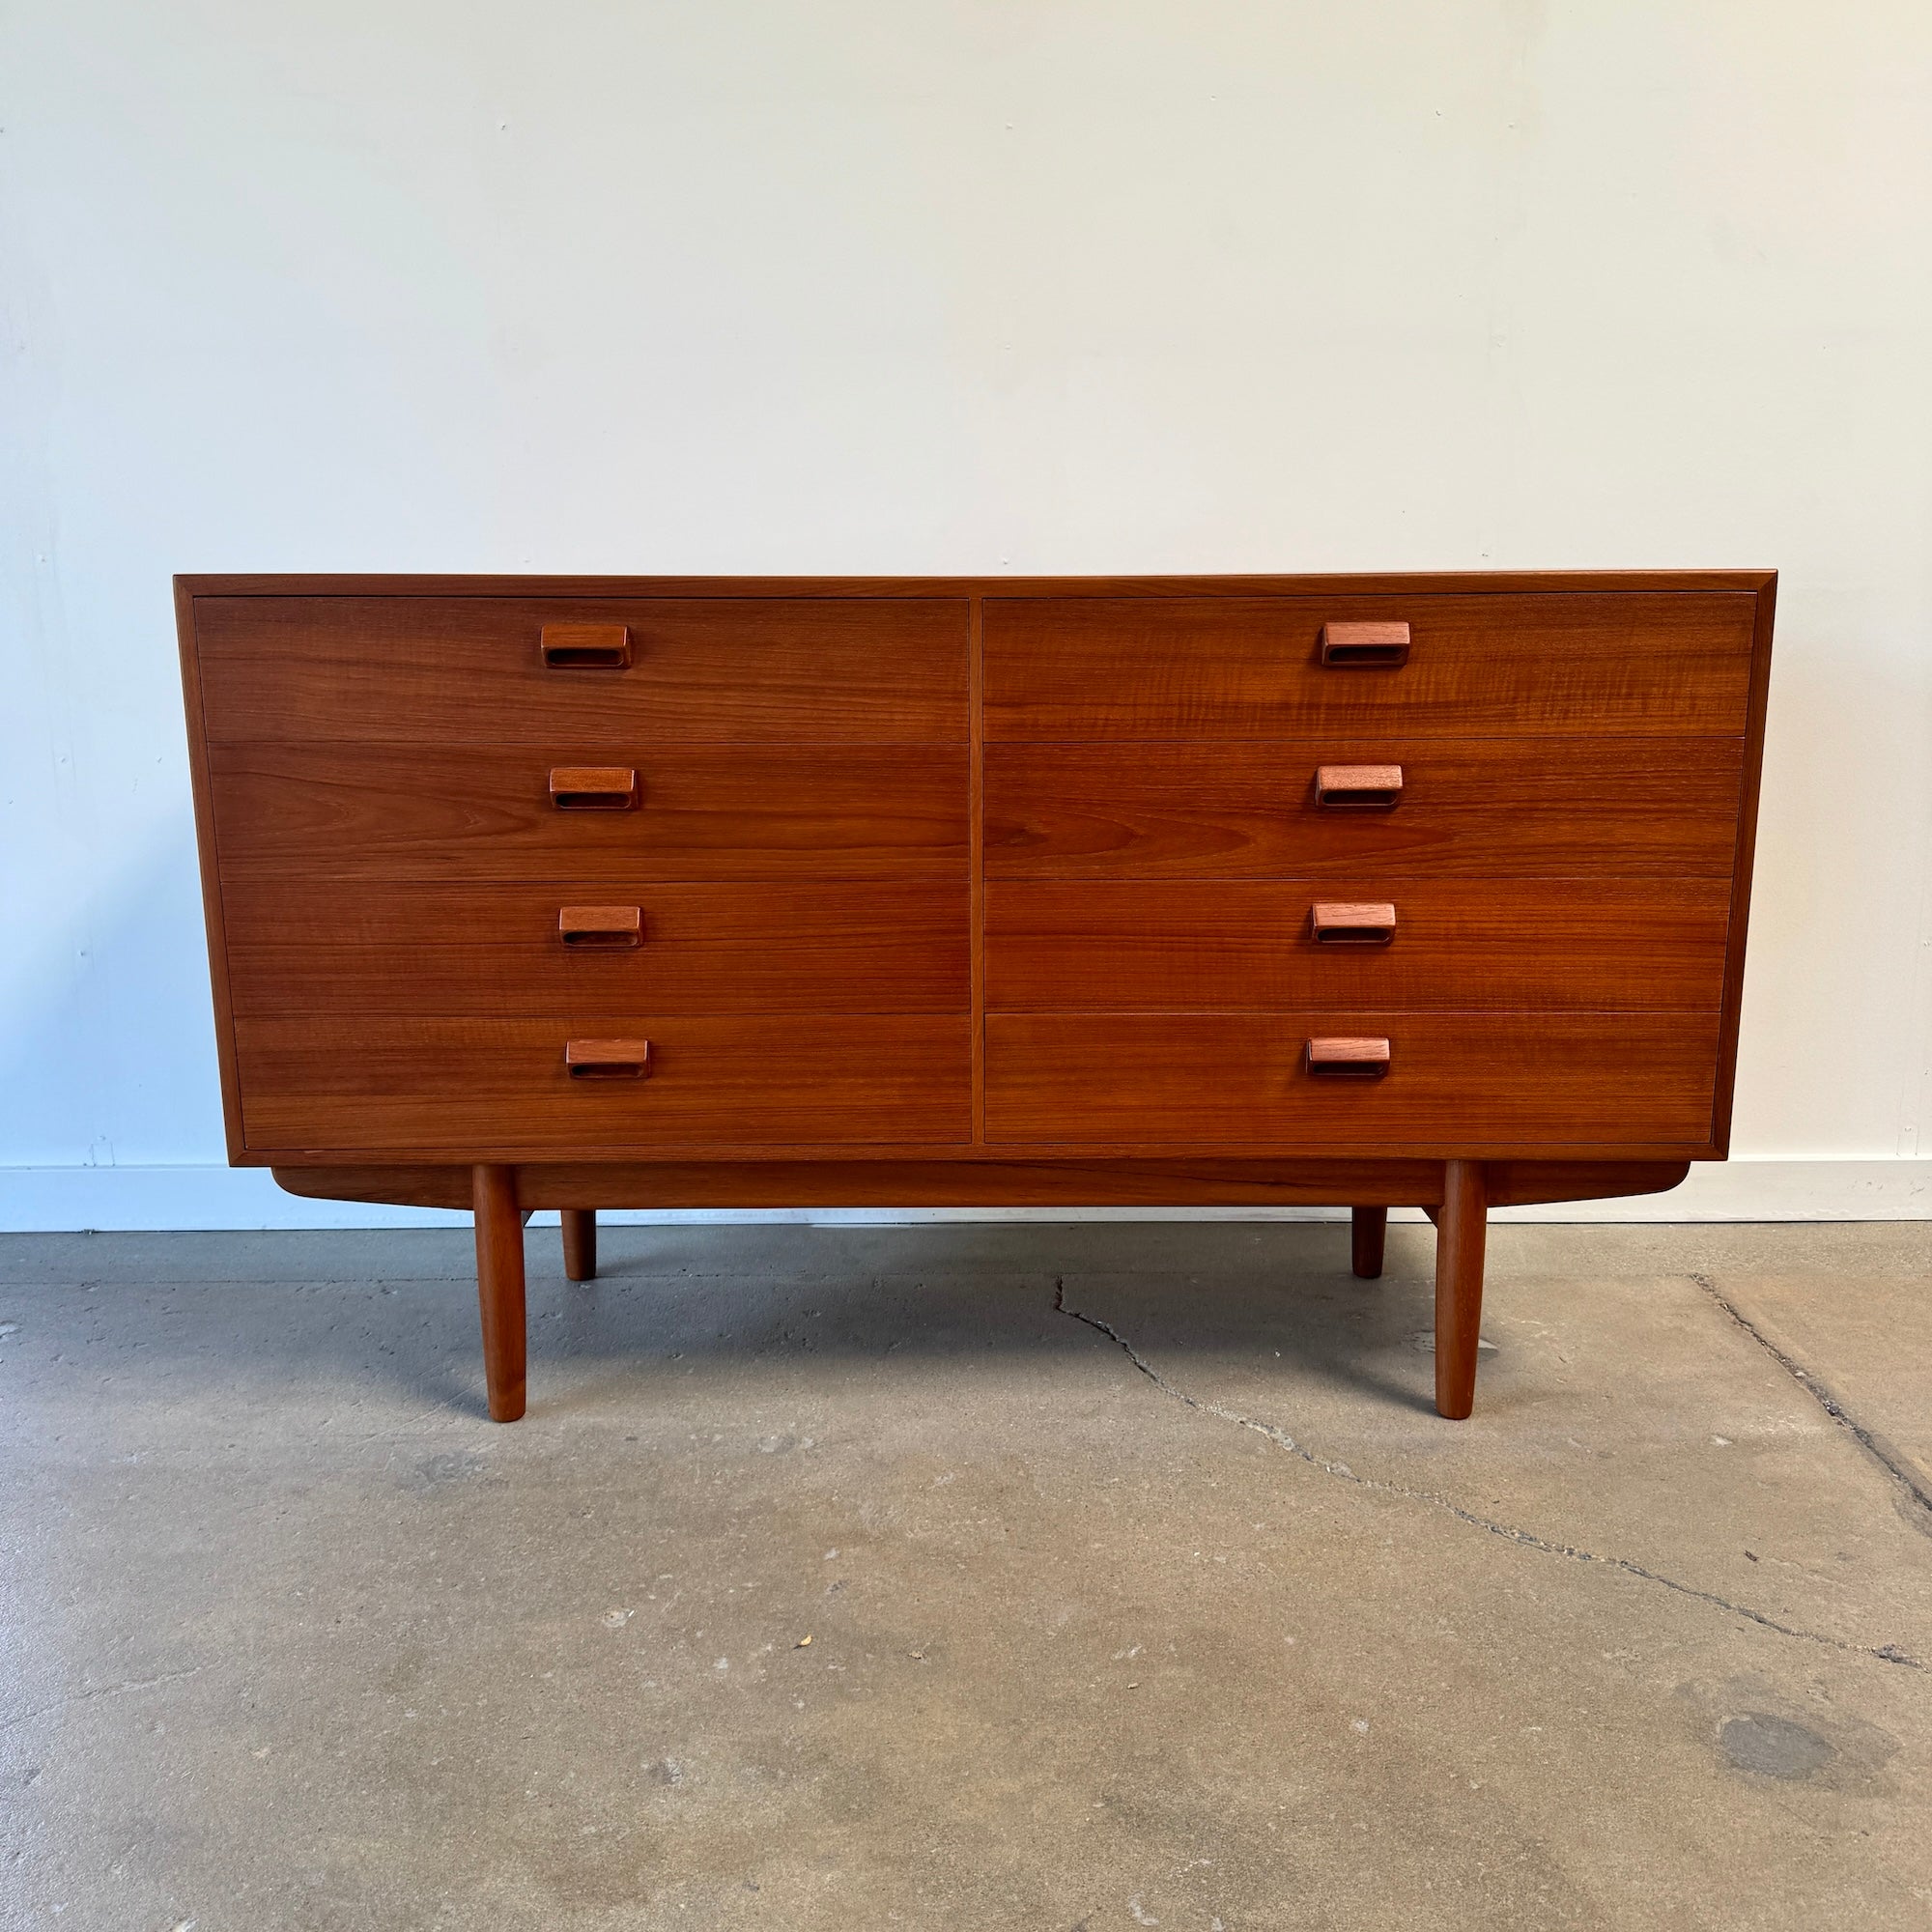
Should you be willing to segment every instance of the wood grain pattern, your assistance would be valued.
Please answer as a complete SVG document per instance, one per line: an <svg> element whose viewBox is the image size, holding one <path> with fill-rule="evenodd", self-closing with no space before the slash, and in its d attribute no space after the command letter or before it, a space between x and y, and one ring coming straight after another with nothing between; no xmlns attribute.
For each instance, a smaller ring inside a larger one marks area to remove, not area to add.
<svg viewBox="0 0 1932 1932"><path fill-rule="evenodd" d="M549 796L549 770L564 760L548 748L266 744L223 746L212 757L211 779L223 880L433 878L471 882L571 877L581 882L885 876L965 877L968 853L965 747L666 747L639 762L640 798L634 811L558 813Z"/></svg>
<svg viewBox="0 0 1932 1932"><path fill-rule="evenodd" d="M1397 937L1388 946L1318 945L1310 909L1320 899L1378 900L1387 881L1349 875L1318 883L1270 880L995 879L987 888L986 1005L990 1010L1348 1007L1424 1009L1718 1009L1723 990L1729 893L1723 879L1406 879L1394 899Z"/></svg>
<svg viewBox="0 0 1932 1932"><path fill-rule="evenodd" d="M667 1010L695 1013L810 1012L965 1012L971 1009L966 880L877 879L652 884L638 880L632 906L576 908L639 943L629 946L565 945L558 902L587 899L615 880L488 885L298 876L243 878L229 885L229 951L235 1012L246 1016L305 1013L497 1017L519 1011Z"/></svg>
<svg viewBox="0 0 1932 1932"><path fill-rule="evenodd" d="M1718 1026L1717 1013L1451 1014L1324 1010L1319 1013L995 1013L986 1017L987 1143L1112 1142L1125 1151L1157 1136L1168 1145L1263 1144L1285 1152L1476 1152L1532 1142L1550 1151L1629 1143L1634 1151L1697 1151L1709 1142ZM1388 1077L1374 1081L1311 1077L1304 1064L1305 1040L1319 1035L1389 1037L1393 1063Z"/></svg>
<svg viewBox="0 0 1932 1932"><path fill-rule="evenodd" d="M586 750L697 741L964 743L967 735L967 608L964 598L875 600L756 598L344 596L198 597L194 619L209 691L208 733L214 744L283 738L377 743L576 743ZM619 670L548 667L539 648L543 628L567 623L626 627L631 665Z"/></svg>
<svg viewBox="0 0 1932 1932"><path fill-rule="evenodd" d="M1728 877L1734 863L1744 741L1695 738L1525 739L1110 745L989 744L986 749L986 868L989 879L1039 876L1377 878L1384 883L1411 878ZM1392 811L1330 811L1315 804L1313 780L1320 763L1400 761L1406 778L1402 804Z"/></svg>
<svg viewBox="0 0 1932 1932"><path fill-rule="evenodd" d="M355 1147L379 1155L438 1148L626 1151L666 1145L894 1142L929 1145L967 1140L970 1130L970 1027L965 1017L923 1015L694 1016L634 1013L439 1021L315 1015L236 1021L247 1146L256 1154ZM651 1071L645 1079L572 1079L563 1060L567 1040L638 1037L649 1036Z"/></svg>
<svg viewBox="0 0 1932 1932"><path fill-rule="evenodd" d="M1536 733L1735 735L1746 730L1754 601L1749 595L1543 594L1447 596L1395 587L1384 593L1149 599L1142 596L987 597L984 608L985 729L988 740L1285 737L1379 728L1408 736ZM1413 635L1407 663L1379 676L1352 673L1321 664L1321 632L1329 622L1407 620Z"/></svg>

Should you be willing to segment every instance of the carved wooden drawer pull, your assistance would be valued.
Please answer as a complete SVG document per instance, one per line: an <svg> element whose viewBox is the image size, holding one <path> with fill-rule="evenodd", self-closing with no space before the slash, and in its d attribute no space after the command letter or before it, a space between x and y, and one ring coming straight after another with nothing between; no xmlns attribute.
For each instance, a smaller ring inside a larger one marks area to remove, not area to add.
<svg viewBox="0 0 1932 1932"><path fill-rule="evenodd" d="M1323 765L1318 768L1316 786L1317 803L1325 809L1390 810L1400 802L1405 781L1401 765Z"/></svg>
<svg viewBox="0 0 1932 1932"><path fill-rule="evenodd" d="M1390 1041L1386 1038L1340 1037L1311 1038L1306 1042L1306 1064L1310 1075L1338 1078L1379 1079L1388 1073L1390 1061Z"/></svg>
<svg viewBox="0 0 1932 1932"><path fill-rule="evenodd" d="M631 665L630 633L626 625L564 623L542 625L540 633L540 655L546 668L559 669L622 669Z"/></svg>
<svg viewBox="0 0 1932 1932"><path fill-rule="evenodd" d="M650 1045L648 1039L571 1039L566 1045L564 1058L569 1076L573 1079L642 1078L648 1075Z"/></svg>
<svg viewBox="0 0 1932 1932"><path fill-rule="evenodd" d="M553 803L559 810L628 810L637 802L637 775L634 769L608 767L554 767L550 774L550 787Z"/></svg>
<svg viewBox="0 0 1932 1932"><path fill-rule="evenodd" d="M1394 668L1406 663L1410 646L1410 627L1406 621L1327 622L1322 628L1321 661L1324 667L1350 668Z"/></svg>
<svg viewBox="0 0 1932 1932"><path fill-rule="evenodd" d="M635 906L565 906L559 910L559 935L564 946L582 949L634 949L642 943L641 909Z"/></svg>
<svg viewBox="0 0 1932 1932"><path fill-rule="evenodd" d="M1315 904L1311 912L1311 929L1314 942L1321 945L1385 946L1395 937L1396 910L1392 903L1345 903L1323 902Z"/></svg>

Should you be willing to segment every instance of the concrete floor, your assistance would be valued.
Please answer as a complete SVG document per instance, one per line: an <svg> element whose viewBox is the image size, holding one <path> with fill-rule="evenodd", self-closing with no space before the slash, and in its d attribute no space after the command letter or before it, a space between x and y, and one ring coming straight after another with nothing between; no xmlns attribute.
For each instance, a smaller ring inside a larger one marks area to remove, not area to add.
<svg viewBox="0 0 1932 1932"><path fill-rule="evenodd" d="M436 1928L1112 1928L1924 1927L1932 1924L1932 1227L1497 1229L1476 1419L1449 1426L1429 1410L1429 1231L1394 1228L1384 1281L1354 1283L1335 1225L607 1230L602 1282L563 1284L554 1229L531 1228L532 1409L516 1428L483 1420L467 1238L438 1234L12 1237L0 1242L0 1924L91 1932Z"/></svg>

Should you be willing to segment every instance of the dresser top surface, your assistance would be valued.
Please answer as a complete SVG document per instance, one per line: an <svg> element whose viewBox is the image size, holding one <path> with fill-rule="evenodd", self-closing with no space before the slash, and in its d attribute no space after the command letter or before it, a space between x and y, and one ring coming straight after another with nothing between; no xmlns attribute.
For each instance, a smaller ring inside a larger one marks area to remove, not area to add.
<svg viewBox="0 0 1932 1932"><path fill-rule="evenodd" d="M1241 575L1021 576L661 576L336 574L186 574L174 579L178 594L187 597L304 596L588 596L730 597L1145 596L1429 593L1478 595L1572 592L1760 593L1776 585L1776 572L1769 569L1688 570L1529 571Z"/></svg>

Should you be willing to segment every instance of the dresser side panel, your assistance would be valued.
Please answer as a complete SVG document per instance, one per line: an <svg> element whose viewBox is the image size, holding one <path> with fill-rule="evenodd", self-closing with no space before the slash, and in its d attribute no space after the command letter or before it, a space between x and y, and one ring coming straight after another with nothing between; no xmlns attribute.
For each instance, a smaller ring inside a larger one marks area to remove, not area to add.
<svg viewBox="0 0 1932 1932"><path fill-rule="evenodd" d="M1776 585L1775 571L1757 591L1751 677L1735 855L1732 873L1732 895L1725 980L1713 1112L1712 1139L1718 1159L1728 1157L1740 1030L1750 897L1772 659Z"/></svg>
<svg viewBox="0 0 1932 1932"><path fill-rule="evenodd" d="M175 609L183 682L185 729L208 950L226 1150L231 1166L242 1161L244 1143L221 879L196 626L195 597L190 579L174 579Z"/></svg>

